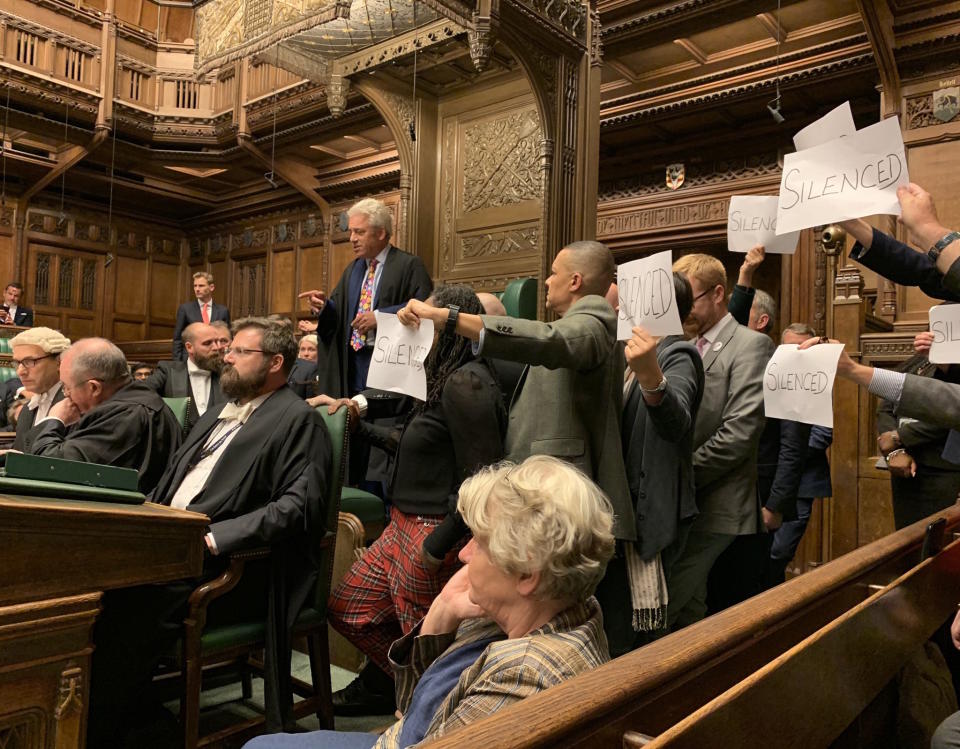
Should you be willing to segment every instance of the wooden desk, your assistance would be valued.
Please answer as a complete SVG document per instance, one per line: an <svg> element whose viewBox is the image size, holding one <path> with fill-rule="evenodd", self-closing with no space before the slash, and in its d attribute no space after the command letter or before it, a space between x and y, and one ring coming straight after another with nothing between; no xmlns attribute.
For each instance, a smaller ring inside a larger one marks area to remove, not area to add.
<svg viewBox="0 0 960 749"><path fill-rule="evenodd" d="M161 582L199 575L202 565L203 536L209 519L204 516L155 505L138 506L0 495L0 745L29 749L84 747L93 625L100 608L100 598L105 589Z"/></svg>

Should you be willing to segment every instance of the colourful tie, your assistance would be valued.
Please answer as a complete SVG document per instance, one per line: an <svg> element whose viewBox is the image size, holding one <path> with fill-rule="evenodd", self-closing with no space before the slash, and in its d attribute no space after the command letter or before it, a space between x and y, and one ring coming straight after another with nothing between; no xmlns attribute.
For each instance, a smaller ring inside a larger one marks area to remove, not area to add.
<svg viewBox="0 0 960 749"><path fill-rule="evenodd" d="M696 346L702 358L710 344L709 340L702 336L697 339Z"/></svg>
<svg viewBox="0 0 960 749"><path fill-rule="evenodd" d="M204 303L201 305L202 319L205 324L209 324L210 320L209 315L209 307L208 303Z"/></svg>
<svg viewBox="0 0 960 749"><path fill-rule="evenodd" d="M368 271L363 284L357 310L357 315L371 311L374 292L374 282L376 266L378 261L372 258L369 265ZM357 329L353 329L351 334L350 343L353 350L358 351L364 346L366 339L366 333L360 333Z"/></svg>

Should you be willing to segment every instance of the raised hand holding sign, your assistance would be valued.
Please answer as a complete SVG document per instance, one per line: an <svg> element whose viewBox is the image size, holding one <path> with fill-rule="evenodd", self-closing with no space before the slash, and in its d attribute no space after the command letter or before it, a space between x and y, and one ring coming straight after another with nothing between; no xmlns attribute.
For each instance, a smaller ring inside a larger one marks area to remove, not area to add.
<svg viewBox="0 0 960 749"><path fill-rule="evenodd" d="M669 250L651 256L619 265L617 269L617 281L619 293L618 340L628 340L633 336L632 329L636 326L641 326L651 335L660 336L684 333L677 307L672 269L672 257Z"/></svg>
<svg viewBox="0 0 960 749"><path fill-rule="evenodd" d="M766 416L833 428L833 407L832 392L839 358L844 346L838 343L825 343L802 350L795 344L783 344L778 347L768 363L763 376L763 388L765 412Z"/></svg>
<svg viewBox="0 0 960 749"><path fill-rule="evenodd" d="M433 320L423 319L417 328L402 325L396 315L375 311L377 326L377 334L367 379L367 386L408 395L426 401L426 377L424 362L433 344L434 334Z"/></svg>

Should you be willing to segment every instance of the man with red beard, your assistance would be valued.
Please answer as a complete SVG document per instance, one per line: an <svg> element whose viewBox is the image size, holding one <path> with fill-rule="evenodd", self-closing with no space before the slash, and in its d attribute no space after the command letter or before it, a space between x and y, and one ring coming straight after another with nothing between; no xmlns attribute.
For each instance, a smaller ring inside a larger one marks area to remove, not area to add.
<svg viewBox="0 0 960 749"><path fill-rule="evenodd" d="M191 324L184 329L182 337L187 354L187 361L160 361L155 371L144 381L145 385L164 397L189 397L188 423L192 428L209 408L227 401L220 385L219 377L223 362L223 350L228 342L217 327L200 322Z"/></svg>
<svg viewBox="0 0 960 749"><path fill-rule="evenodd" d="M248 564L239 586L211 606L207 621L222 623L264 616L267 620L266 691L268 722L278 726L291 700L288 677L290 653L289 626L316 583L318 546L324 531L324 502L331 455L330 439L321 417L286 386L288 374L298 355L292 328L269 319L252 317L236 322L233 341L225 352L220 384L230 402L209 408L172 459L153 494L152 501L204 514L211 520L205 542L208 553L201 579L108 592L102 617L95 630L89 746L120 746L126 728L156 720L158 714L144 714L144 695L160 653L179 635L188 597L196 585L219 575L226 565L225 555L249 547L273 546L272 555L260 565ZM273 615L267 618L267 603L273 594L279 597Z"/></svg>

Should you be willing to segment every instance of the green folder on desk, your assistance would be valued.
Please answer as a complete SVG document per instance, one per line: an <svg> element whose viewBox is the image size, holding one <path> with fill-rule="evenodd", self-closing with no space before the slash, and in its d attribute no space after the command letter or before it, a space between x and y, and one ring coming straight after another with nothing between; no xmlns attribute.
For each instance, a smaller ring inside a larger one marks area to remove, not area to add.
<svg viewBox="0 0 960 749"><path fill-rule="evenodd" d="M132 469L53 458L15 453L7 453L5 467L0 473L0 492L19 495L88 500L129 504L142 504L146 498L138 489L138 472Z"/></svg>

